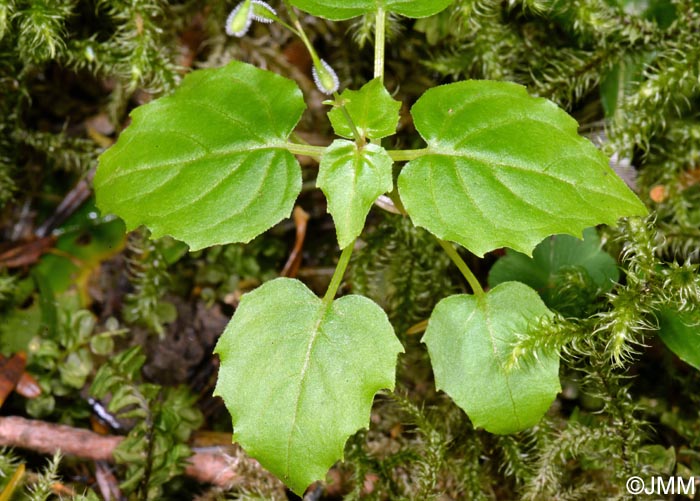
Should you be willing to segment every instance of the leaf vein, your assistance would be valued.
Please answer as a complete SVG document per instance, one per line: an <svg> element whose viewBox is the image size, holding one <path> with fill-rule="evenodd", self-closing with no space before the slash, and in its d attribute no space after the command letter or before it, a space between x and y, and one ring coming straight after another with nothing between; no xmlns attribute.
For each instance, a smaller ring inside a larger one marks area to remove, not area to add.
<svg viewBox="0 0 700 501"><path fill-rule="evenodd" d="M231 213L226 218L216 221L210 225L202 227L199 227L197 233L204 233L217 226L225 224L237 217L253 205L255 200L258 199L264 187L272 169L273 162L272 161L267 164L267 167L255 192L250 198L250 202ZM284 201L284 197L280 197L280 201Z"/></svg>
<svg viewBox="0 0 700 501"><path fill-rule="evenodd" d="M320 330L320 326L327 312L327 307L324 303L319 306L319 316L315 323L307 348L299 379L299 384L294 398L295 406L292 417L286 452L285 469L285 477L290 478L290 457L295 427L299 414L301 402L301 396L305 379L307 374L311 359L311 355L315 342L318 337Z"/></svg>
<svg viewBox="0 0 700 501"><path fill-rule="evenodd" d="M522 428L519 416L517 412L517 408L510 382L510 379L505 371L505 368L499 355L499 353L496 347L496 341L492 321L490 314L490 309L488 304L488 300L485 300L486 305L485 312L485 318L489 339L492 349L495 361L503 375L505 386L507 389L509 398L513 412L513 416L517 424L517 428Z"/></svg>
<svg viewBox="0 0 700 501"><path fill-rule="evenodd" d="M104 183L107 184L134 173L178 166L182 166L183 169L199 162L218 159L241 154L261 152L269 150L275 150L286 151L286 149L277 145L272 144L259 147L246 147L242 149L232 149L209 153L205 155L201 155L193 158L154 163L143 162L139 167L132 168L117 175L109 177Z"/></svg>
<svg viewBox="0 0 700 501"><path fill-rule="evenodd" d="M178 107L185 103L190 103L205 107L215 113L220 115L230 122L237 124L243 130L254 138L264 144L269 139L258 135L253 129L254 126L259 124L252 124L244 121L234 116L227 113L223 110L215 107L207 102L194 99L189 99L180 97L175 105ZM272 121L268 123L274 124L276 122Z"/></svg>

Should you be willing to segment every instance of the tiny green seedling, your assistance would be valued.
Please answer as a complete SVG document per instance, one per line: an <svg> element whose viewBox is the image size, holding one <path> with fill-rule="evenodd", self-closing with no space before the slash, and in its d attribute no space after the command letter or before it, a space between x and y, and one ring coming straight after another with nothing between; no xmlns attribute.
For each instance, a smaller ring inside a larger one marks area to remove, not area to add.
<svg viewBox="0 0 700 501"><path fill-rule="evenodd" d="M536 364L511 366L508 349L519 333L551 313L533 289L519 282L503 282L486 293L454 248L455 242L479 256L496 248L508 247L528 255L543 238L561 232L581 237L583 229L600 223L615 224L619 217L646 214L646 208L609 167L607 158L577 132L577 122L549 100L531 97L522 86L506 82L465 80L427 90L410 111L426 147L414 150L386 150L381 140L396 133L400 105L383 86L384 28L387 12L416 18L435 14L451 4L451 0L334 0L285 0L286 23L266 2L245 0L228 17L225 28L230 35L243 36L253 21L279 22L301 38L311 54L316 84L323 93L333 96L329 118L339 138L323 148L289 140L306 106L294 81L237 61L221 68L192 71L174 93L133 110L131 125L101 158L94 184L100 209L123 217L129 229L145 224L156 238L168 234L187 243L192 251L216 244L247 242L289 215L301 188L301 168L294 155L307 155L319 160L318 186L326 196L342 253L326 294L320 299L298 280L279 278L244 296L216 348L221 364L216 394L222 396L233 418L234 439L299 495L341 458L347 437L368 424L373 396L382 388L393 389L397 356L403 349L381 307L361 295L334 298L367 215L378 196L388 194L413 223L432 232L469 282L474 295L452 295L436 305L423 340L428 348L438 389L446 391L475 424L493 433L511 433L537 424L559 391L558 353L541 353ZM370 14L376 15L375 78L359 89L337 92L338 80L331 66L318 57L295 14L294 7L335 21ZM392 168L397 162L405 162L394 187Z"/></svg>

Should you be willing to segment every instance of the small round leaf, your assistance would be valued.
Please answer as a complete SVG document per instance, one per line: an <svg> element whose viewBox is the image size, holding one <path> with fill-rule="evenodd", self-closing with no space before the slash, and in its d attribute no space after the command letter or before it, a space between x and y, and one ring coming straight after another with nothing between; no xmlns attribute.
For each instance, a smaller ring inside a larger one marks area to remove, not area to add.
<svg viewBox="0 0 700 501"><path fill-rule="evenodd" d="M365 84L359 91L347 89L340 94L340 98L357 129L364 138L379 139L395 134L400 116L399 111L401 107L401 102L393 99L384 86L380 78L376 78ZM335 106L328 114L330 120L335 132L340 136L351 139L355 137L343 111Z"/></svg>
<svg viewBox="0 0 700 501"><path fill-rule="evenodd" d="M392 159L382 147L372 144L367 144L360 150L354 142L343 140L336 140L326 150L321 158L317 183L328 199L328 210L333 216L340 248L344 248L360 235L364 226L366 217L374 201L382 194L392 190L393 185L392 174Z"/></svg>
<svg viewBox="0 0 700 501"><path fill-rule="evenodd" d="M496 287L483 296L454 295L442 300L433 311L423 341L427 345L435 375L436 387L446 392L467 414L475 427L481 427L492 433L505 434L519 431L534 425L541 419L560 390L558 353L541 353L535 363L508 368L507 363L511 347L518 335L543 316L551 314L535 291L518 282L507 282Z"/></svg>

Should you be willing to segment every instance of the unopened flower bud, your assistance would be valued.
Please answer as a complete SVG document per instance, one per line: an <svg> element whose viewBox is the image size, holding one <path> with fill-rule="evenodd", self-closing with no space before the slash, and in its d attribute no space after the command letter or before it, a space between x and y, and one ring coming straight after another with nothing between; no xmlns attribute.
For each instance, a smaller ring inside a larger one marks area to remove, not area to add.
<svg viewBox="0 0 700 501"><path fill-rule="evenodd" d="M331 66L325 60L319 60L319 64L314 64L312 71L314 81L318 89L323 93L330 95L337 91L339 87L339 80L337 75Z"/></svg>
<svg viewBox="0 0 700 501"><path fill-rule="evenodd" d="M231 36L240 37L244 36L249 29L253 19L252 14L253 10L251 4L251 0L244 0L233 9L226 20L225 27L226 33Z"/></svg>
<svg viewBox="0 0 700 501"><path fill-rule="evenodd" d="M267 24L272 23L275 19L277 12L270 5L265 2L261 0L252 0L252 19L259 22Z"/></svg>

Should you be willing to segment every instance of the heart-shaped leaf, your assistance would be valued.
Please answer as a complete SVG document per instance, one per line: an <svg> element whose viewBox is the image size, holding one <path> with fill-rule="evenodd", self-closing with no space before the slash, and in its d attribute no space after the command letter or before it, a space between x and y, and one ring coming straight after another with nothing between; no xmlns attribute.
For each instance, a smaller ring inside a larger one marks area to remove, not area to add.
<svg viewBox="0 0 700 501"><path fill-rule="evenodd" d="M216 346L221 362L216 394L222 396L233 419L234 439L252 456L301 496L311 482L323 478L330 467L343 456L344 445L349 435L368 425L373 395L382 388L394 388L396 357L403 350L384 312L369 299L359 296L345 296L328 305L315 296L307 287L297 280L280 278L267 283L244 296L233 318Z"/></svg>
<svg viewBox="0 0 700 501"><path fill-rule="evenodd" d="M376 78L365 84L359 91L347 89L340 94L340 98L362 138L379 139L395 134L399 118L399 111L401 107L401 102L394 100L384 86L380 78ZM353 132L349 125L344 113L338 107L334 107L328 114L330 120L335 132L340 136L350 139L354 138Z"/></svg>
<svg viewBox="0 0 700 501"><path fill-rule="evenodd" d="M373 203L379 195L392 190L392 159L382 147L372 144L367 144L360 150L354 142L343 140L336 140L326 150L321 159L316 185L324 192L328 201L328 210L334 218L340 249L345 248L362 232L366 217Z"/></svg>
<svg viewBox="0 0 700 501"><path fill-rule="evenodd" d="M529 255L536 244L550 234L565 233L580 236L584 228L602 223L614 224L619 217L646 214L646 208L609 166L606 157L586 139L578 136L576 121L550 101L529 96L524 87L509 82L465 81L429 89L411 109L416 127L428 144L427 153L406 165L397 181L401 198L414 223L427 229L442 239L458 242L479 256L496 248L509 247Z"/></svg>
<svg viewBox="0 0 700 501"><path fill-rule="evenodd" d="M290 0L291 4L313 15L332 20L345 20L365 14L375 13L382 6L388 12L393 12L411 18L420 18L429 16L440 12L453 2L453 0Z"/></svg>
<svg viewBox="0 0 700 501"><path fill-rule="evenodd" d="M294 156L284 149L285 141L299 120L305 107L301 92L293 81L240 62L233 62L225 67L195 71L186 76L181 86L172 94L135 109L131 114L132 123L121 135L117 143L101 156L94 182L98 206L104 212L114 213L124 219L129 230L144 223L155 237L170 235L187 243L193 250L217 244L248 241L289 215L301 187L301 170Z"/></svg>
<svg viewBox="0 0 700 501"><path fill-rule="evenodd" d="M510 351L518 333L522 333L543 316L551 314L535 291L517 281L499 285L482 296L456 295L443 299L433 311L423 341L428 348L435 376L436 387L446 392L467 414L475 427L482 427L489 432L500 434L512 433L535 425L547 410L560 390L558 374L559 362L558 353L540 353L536 362L513 367L506 366Z"/></svg>

